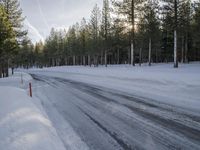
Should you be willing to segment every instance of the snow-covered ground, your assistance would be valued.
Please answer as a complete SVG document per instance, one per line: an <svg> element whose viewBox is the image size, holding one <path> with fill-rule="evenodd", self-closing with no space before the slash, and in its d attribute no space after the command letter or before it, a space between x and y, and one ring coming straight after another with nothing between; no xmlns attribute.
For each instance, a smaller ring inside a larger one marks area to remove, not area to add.
<svg viewBox="0 0 200 150"><path fill-rule="evenodd" d="M180 68L174 69L172 64L155 64L151 67L145 65L133 67L128 65L117 65L106 68L102 66L97 67L69 66L39 69L31 69L27 71L32 74L34 86L33 91L34 95L38 100L36 105L44 109L55 127L59 136L62 140L66 148L70 150L88 149L103 150L119 150L124 149L128 150L137 149L160 150L164 149L199 149L200 147L200 69L200 65L198 61L197 63L180 65Z"/></svg>
<svg viewBox="0 0 200 150"><path fill-rule="evenodd" d="M26 74L16 73L13 77L6 79L0 79L0 98L5 98L0 100L0 113L0 149L31 149L64 149L63 144L66 150L119 150L124 149L128 150L137 149L160 150L171 149L200 149L200 143L200 62L190 64L181 64L178 69L174 69L172 64L154 64L150 67L146 65L133 67L129 65L117 65L105 67L101 66L97 67L69 66L56 67L40 69L17 70L30 73L32 77ZM33 85L33 98L28 97L27 89L30 79ZM23 84L21 84L21 76L23 79Z"/></svg>
<svg viewBox="0 0 200 150"><path fill-rule="evenodd" d="M75 66L71 66L47 68L41 70L35 69L31 70L31 72L43 74L51 76L60 77L92 84L118 90L124 92L130 93L136 96L142 97L159 101L169 104L178 106L190 110L194 112L200 112L200 63L197 62L192 64L180 64L180 67L178 69L174 69L172 63L166 64L155 64L151 67L145 65L141 67L137 66L133 67L129 65L120 65L110 66L107 68L101 66L97 68L91 67Z"/></svg>
<svg viewBox="0 0 200 150"><path fill-rule="evenodd" d="M56 130L53 127L47 116L44 111L41 110L32 102L38 100L35 98L30 98L26 89L28 88L28 83L31 82L32 78L31 76L25 73L16 73L15 75L8 78L0 79L0 149L3 150L59 150L63 150L65 149L61 141L58 137Z"/></svg>

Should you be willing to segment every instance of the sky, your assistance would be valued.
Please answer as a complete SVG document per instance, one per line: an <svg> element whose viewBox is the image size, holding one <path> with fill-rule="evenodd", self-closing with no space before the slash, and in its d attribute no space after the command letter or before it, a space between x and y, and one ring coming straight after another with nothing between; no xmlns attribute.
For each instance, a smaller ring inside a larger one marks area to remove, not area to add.
<svg viewBox="0 0 200 150"><path fill-rule="evenodd" d="M49 35L51 28L60 29L66 29L71 25L77 22L80 22L83 17L84 17L89 20L91 13L91 11L96 3L98 4L101 9L102 5L102 1L104 0L20 0L21 7L23 11L23 16L27 17L26 18L24 22L24 26L29 32L28 36L29 36L33 43L42 40L43 42L45 38Z"/></svg>

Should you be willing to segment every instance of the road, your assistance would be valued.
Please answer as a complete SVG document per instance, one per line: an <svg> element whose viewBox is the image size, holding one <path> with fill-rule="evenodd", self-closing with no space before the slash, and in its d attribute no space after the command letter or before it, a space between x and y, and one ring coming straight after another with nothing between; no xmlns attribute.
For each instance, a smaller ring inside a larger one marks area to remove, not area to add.
<svg viewBox="0 0 200 150"><path fill-rule="evenodd" d="M145 149L149 150L176 149L200 149L200 116L191 113L187 113L183 110L167 104L161 103L156 101L135 96L130 93L121 92L113 89L76 81L65 78L61 78L42 75L37 73L38 74L31 74L34 79L34 89L35 95L39 98L43 108L52 122L64 144L65 144L66 149L81 149L102 150L116 150L120 149L129 150L135 150ZM69 132L70 134L69 128L72 128L79 138L74 141L74 135L70 135L72 140L69 144L70 137ZM65 122L67 126L62 126ZM71 146L75 145L74 148L70 147Z"/></svg>

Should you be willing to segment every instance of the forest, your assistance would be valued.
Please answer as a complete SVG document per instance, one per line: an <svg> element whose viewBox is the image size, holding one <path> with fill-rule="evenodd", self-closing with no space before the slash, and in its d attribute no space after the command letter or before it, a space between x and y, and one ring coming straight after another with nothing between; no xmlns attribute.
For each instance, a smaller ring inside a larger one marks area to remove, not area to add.
<svg viewBox="0 0 200 150"><path fill-rule="evenodd" d="M8 76L8 68L14 68L21 67L25 68L38 67L50 67L66 65L73 65L94 66L105 65L105 67L111 64L129 64L134 66L137 64L148 63L149 67L153 63L163 63L174 62L174 67L178 69L178 63L188 63L192 61L200 61L200 0L184 0L103 0L103 7L101 8L96 4L91 12L90 18L83 18L78 22L73 24L64 30L57 30L52 27L50 34L44 41L40 41L33 44L27 35L28 31L23 30L23 24L24 18L22 14L23 13L18 0L0 0L0 78Z"/></svg>

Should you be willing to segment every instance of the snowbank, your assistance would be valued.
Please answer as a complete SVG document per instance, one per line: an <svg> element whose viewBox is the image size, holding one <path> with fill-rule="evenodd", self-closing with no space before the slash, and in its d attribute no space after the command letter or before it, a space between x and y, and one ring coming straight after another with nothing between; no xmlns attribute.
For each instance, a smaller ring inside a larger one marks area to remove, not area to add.
<svg viewBox="0 0 200 150"><path fill-rule="evenodd" d="M32 78L29 74L21 72L17 72L12 76L11 76L8 78L1 78L0 81L0 86L8 86L8 85L10 86L17 87L25 89L27 88L29 82L31 82Z"/></svg>
<svg viewBox="0 0 200 150"><path fill-rule="evenodd" d="M32 103L35 99L29 97L26 91L27 85L32 79L28 74L23 73L23 84L21 84L21 73L17 73L13 76L5 79L0 79L0 150L63 150L65 149L63 144L59 138L56 132L47 116Z"/></svg>

